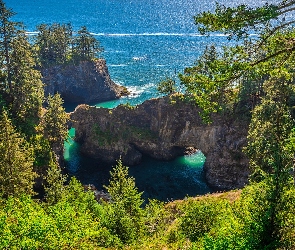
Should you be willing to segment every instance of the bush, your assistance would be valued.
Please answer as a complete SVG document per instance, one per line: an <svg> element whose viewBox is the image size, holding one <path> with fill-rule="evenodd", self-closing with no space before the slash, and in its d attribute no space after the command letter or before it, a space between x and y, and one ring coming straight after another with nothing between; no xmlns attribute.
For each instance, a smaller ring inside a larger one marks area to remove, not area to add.
<svg viewBox="0 0 295 250"><path fill-rule="evenodd" d="M218 201L214 199L210 199L208 200L198 200L189 202L186 207L184 216L181 218L181 222L180 227L183 233L192 241L197 241L212 229L212 228L216 223L218 221L219 217L223 215L224 209L228 205L228 201L224 200Z"/></svg>

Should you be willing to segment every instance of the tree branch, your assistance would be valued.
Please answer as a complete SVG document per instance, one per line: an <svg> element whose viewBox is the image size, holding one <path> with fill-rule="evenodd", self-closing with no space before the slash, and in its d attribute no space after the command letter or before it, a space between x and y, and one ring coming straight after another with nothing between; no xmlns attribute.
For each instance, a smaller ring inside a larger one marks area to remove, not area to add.
<svg viewBox="0 0 295 250"><path fill-rule="evenodd" d="M255 47L260 48L261 45L267 41L270 37L276 33L276 31L277 31L292 24L293 23L295 23L295 20L288 22L276 27L268 33L268 34L263 40L262 38L261 42Z"/></svg>
<svg viewBox="0 0 295 250"><path fill-rule="evenodd" d="M280 15L281 15L295 10L295 7L291 8L286 10L284 10L280 12L277 13Z"/></svg>
<svg viewBox="0 0 295 250"><path fill-rule="evenodd" d="M290 1L290 2L286 4L282 4L287 1L283 1L279 6L278 4L278 10L280 10L291 6L295 4L295 1L294 0Z"/></svg>
<svg viewBox="0 0 295 250"><path fill-rule="evenodd" d="M293 47L282 50L275 53L269 56L254 62L249 65L254 66L266 61L270 59L286 52L290 52L295 51L295 46L293 46Z"/></svg>

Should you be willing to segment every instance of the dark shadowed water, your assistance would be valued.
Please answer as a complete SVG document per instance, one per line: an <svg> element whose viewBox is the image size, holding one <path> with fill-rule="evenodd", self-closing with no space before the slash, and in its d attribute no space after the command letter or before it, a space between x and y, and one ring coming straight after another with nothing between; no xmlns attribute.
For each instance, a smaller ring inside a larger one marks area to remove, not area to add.
<svg viewBox="0 0 295 250"><path fill-rule="evenodd" d="M154 198L165 201L176 199L181 199L187 196L193 196L197 194L204 194L210 192L211 190L206 184L204 177L203 168L205 157L201 152L194 153L196 154L179 157L172 161L159 161L148 157L144 157L143 162L136 166L129 167L129 174L135 178L136 184L140 191L144 191L143 197L146 199L149 198ZM109 172L112 168L112 166L101 162L101 161L81 156L78 152L79 150L79 144L70 139L69 141L65 143L65 159L68 166L69 175L77 176L83 184L94 184L98 189L102 189L103 185L107 185L110 177ZM75 135L73 128L70 132L71 136Z"/></svg>

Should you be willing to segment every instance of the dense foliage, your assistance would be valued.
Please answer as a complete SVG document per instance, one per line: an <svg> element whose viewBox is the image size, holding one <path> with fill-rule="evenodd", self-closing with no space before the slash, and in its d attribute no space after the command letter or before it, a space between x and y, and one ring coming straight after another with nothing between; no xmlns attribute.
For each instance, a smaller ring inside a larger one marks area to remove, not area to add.
<svg viewBox="0 0 295 250"><path fill-rule="evenodd" d="M293 21L281 16L293 10L295 1L286 0L277 5L267 5L257 8L251 8L243 5L233 8L217 5L215 13L205 12L197 15L195 19L202 33L221 31L238 40L243 39L235 46L218 50L213 46L209 47L197 61L195 66L187 69L179 78L186 91L185 99L193 101L203 109L202 117L209 122L211 113L219 111L231 115L248 114L249 122L248 146L244 149L249 158L252 171L250 184L242 190L187 199L166 204L155 200L144 202L133 178L128 176L128 169L120 160L111 172L111 179L106 189L111 196L110 200L97 199L94 194L75 179L63 175L57 157L66 138L68 117L62 106L63 102L59 95L45 97L39 67L46 67L57 64L74 63L80 60L92 60L100 49L98 43L84 27L74 36L71 25L38 25L39 32L34 42L29 42L22 25L11 21L14 13L0 0L0 110L0 249L98 249L102 248L153 249L295 249L295 196L293 163L295 148L294 119L294 44L295 30L291 25ZM175 80L165 79L158 87L163 94L176 92ZM254 31L259 35L251 39L248 35ZM39 197L33 196L36 192L40 192Z"/></svg>
<svg viewBox="0 0 295 250"><path fill-rule="evenodd" d="M58 64L75 63L81 61L88 61L94 59L98 53L102 51L98 41L90 33L85 26L81 27L81 28L75 35L70 24L63 24L63 25L55 23L51 25L42 24L37 27L38 33L35 40L35 50L37 51L37 55L41 64L41 66L46 67Z"/></svg>

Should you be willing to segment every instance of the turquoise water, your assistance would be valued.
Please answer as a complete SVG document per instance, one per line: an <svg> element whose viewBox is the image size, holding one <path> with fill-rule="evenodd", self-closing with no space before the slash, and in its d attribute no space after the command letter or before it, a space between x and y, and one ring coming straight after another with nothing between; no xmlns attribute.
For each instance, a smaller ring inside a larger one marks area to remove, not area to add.
<svg viewBox="0 0 295 250"><path fill-rule="evenodd" d="M196 154L181 156L172 161L159 161L146 156L143 159L142 163L136 166L129 167L129 174L135 178L138 189L144 192L143 196L146 200L149 198L155 198L159 200L165 201L185 198L187 196L193 196L207 193L212 191L206 184L204 176L203 167L205 161L205 157L199 150ZM101 162L98 160L81 156L78 152L79 150L79 144L70 139L69 141L65 143L65 152L64 156L68 167L69 174L75 176L84 184L94 184L98 189L102 189L103 185L107 185L110 177L109 172L112 168L112 166ZM74 128L69 131L70 137L74 137Z"/></svg>
<svg viewBox="0 0 295 250"><path fill-rule="evenodd" d="M36 25L43 23L51 24L55 22L62 23L72 23L75 31L85 24L91 33L98 39L104 48L104 52L98 55L106 59L111 77L116 83L126 86L131 92L130 96L114 101L98 104L103 107L112 108L121 103L139 104L145 100L159 96L156 90L156 84L167 77L177 78L178 72L183 72L184 68L191 66L200 55L208 44L214 44L219 48L230 43L223 34L215 34L209 37L199 35L193 21L193 16L200 11L213 10L216 0L52 0L48 1L40 0L5 0L6 5L16 12L15 20L24 22L27 31L34 34ZM130 174L134 175L137 181L137 185L141 191L145 191L145 198L157 198L162 200L182 198L188 195L202 194L210 191L205 182L202 167L204 160L203 154L199 153L194 155L181 157L171 162L156 161L146 157L141 165L134 167L130 167ZM70 174L75 175L84 183L93 183L99 188L108 183L110 166L89 158L78 155L79 145L71 140L65 144L65 158ZM242 3L253 5L259 5L262 1L250 0L222 0L218 1L230 6ZM66 105L69 112L74 109L76 105Z"/></svg>

